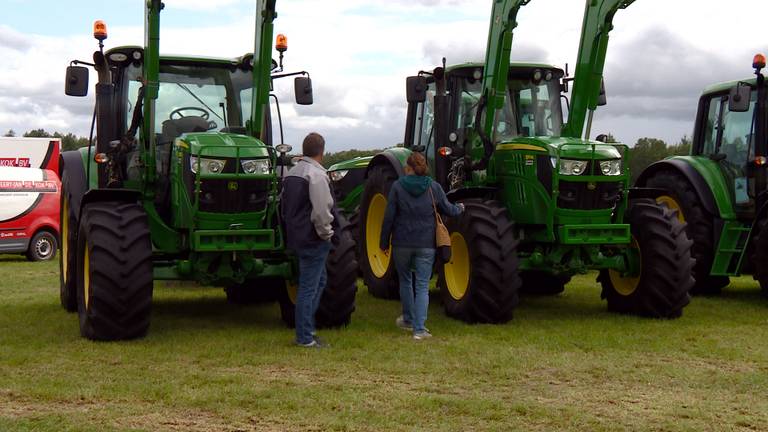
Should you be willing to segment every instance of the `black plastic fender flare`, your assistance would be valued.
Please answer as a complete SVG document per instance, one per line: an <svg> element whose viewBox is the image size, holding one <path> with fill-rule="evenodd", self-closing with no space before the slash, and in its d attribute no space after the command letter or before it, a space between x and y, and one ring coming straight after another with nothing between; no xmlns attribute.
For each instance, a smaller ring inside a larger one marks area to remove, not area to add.
<svg viewBox="0 0 768 432"><path fill-rule="evenodd" d="M389 153L379 153L370 161L366 169L365 178L366 180L368 178L369 174L373 167L381 165L388 165L392 167L400 178L405 175L404 167L400 161L393 155Z"/></svg>
<svg viewBox="0 0 768 432"><path fill-rule="evenodd" d="M640 175L635 184L636 188L645 186L647 181L650 177L658 172L667 170L677 172L686 178L692 186L705 210L716 217L720 217L720 213L711 190L709 186L701 174L689 164L685 163L684 161L671 159L673 160L664 160L656 162L647 167Z"/></svg>

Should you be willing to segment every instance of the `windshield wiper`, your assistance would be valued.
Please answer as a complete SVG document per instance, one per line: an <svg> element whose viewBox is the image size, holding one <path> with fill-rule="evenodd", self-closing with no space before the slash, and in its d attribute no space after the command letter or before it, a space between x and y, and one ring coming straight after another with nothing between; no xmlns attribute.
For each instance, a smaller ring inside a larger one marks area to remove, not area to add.
<svg viewBox="0 0 768 432"><path fill-rule="evenodd" d="M210 107L190 90L190 89L183 84L181 83L176 83L176 84L188 93L195 99L200 103L210 112L226 123L226 120L223 118L214 110Z"/></svg>

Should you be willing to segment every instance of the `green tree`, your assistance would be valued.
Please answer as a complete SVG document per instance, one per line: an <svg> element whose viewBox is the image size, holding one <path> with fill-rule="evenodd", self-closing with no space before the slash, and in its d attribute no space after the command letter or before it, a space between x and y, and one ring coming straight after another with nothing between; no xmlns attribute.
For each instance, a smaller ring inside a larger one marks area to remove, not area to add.
<svg viewBox="0 0 768 432"><path fill-rule="evenodd" d="M635 145L630 151L630 164L631 180L633 184L642 171L652 163L665 158L669 155L667 145L664 141L659 139L645 137L647 138L640 138Z"/></svg>
<svg viewBox="0 0 768 432"><path fill-rule="evenodd" d="M63 134L56 132L52 135L56 138L61 138L61 143L62 151L76 150L78 148L87 146L89 142L87 138L83 137L79 137L71 133Z"/></svg>
<svg viewBox="0 0 768 432"><path fill-rule="evenodd" d="M7 137L15 137L16 135L15 131L12 129L10 129L2 136Z"/></svg>
<svg viewBox="0 0 768 432"><path fill-rule="evenodd" d="M41 127L40 129L36 129L28 131L23 134L24 137L52 137L52 135L43 129Z"/></svg>
<svg viewBox="0 0 768 432"><path fill-rule="evenodd" d="M670 147L670 155L689 155L690 153L692 142L691 138L686 135L680 139L678 143Z"/></svg>

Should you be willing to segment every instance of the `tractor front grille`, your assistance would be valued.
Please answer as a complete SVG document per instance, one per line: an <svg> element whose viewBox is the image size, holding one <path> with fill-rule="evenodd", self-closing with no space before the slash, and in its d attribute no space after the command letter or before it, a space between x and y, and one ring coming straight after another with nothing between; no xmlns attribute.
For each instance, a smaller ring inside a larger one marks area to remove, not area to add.
<svg viewBox="0 0 768 432"><path fill-rule="evenodd" d="M206 179L201 181L199 200L199 210L204 212L221 213L261 212L267 207L270 184L269 179L250 179L232 180Z"/></svg>
<svg viewBox="0 0 768 432"><path fill-rule="evenodd" d="M559 186L558 207L563 209L586 210L609 209L614 207L617 203L621 196L622 186L621 182L576 182L560 181Z"/></svg>

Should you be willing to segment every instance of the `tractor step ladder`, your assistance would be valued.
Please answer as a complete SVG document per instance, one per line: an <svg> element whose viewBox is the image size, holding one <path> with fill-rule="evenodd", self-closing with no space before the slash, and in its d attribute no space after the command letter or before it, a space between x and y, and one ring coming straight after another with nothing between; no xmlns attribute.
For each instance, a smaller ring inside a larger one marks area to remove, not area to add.
<svg viewBox="0 0 768 432"><path fill-rule="evenodd" d="M711 274L715 276L735 276L739 274L741 266L749 240L751 231L751 226L738 221L726 221L722 233L718 246L712 268Z"/></svg>

